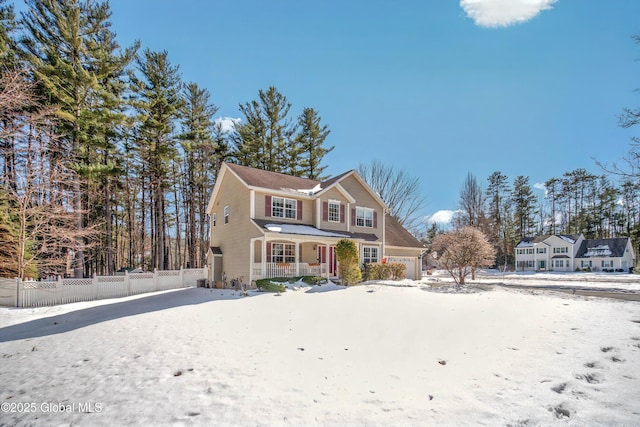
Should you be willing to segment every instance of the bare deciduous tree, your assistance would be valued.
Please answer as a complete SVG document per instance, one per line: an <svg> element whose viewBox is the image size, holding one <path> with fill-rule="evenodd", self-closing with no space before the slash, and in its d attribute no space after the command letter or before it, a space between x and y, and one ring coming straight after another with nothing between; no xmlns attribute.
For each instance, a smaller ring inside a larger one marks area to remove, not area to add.
<svg viewBox="0 0 640 427"><path fill-rule="evenodd" d="M418 226L422 224L422 219L419 215L419 211L424 207L425 202L425 198L421 192L420 182L420 178L411 176L401 169L397 169L392 166L385 165L380 160L374 160L370 165L359 164L358 168L358 172L365 181L380 197L386 204L390 210L390 215L394 218L409 231L415 231Z"/></svg>
<svg viewBox="0 0 640 427"><path fill-rule="evenodd" d="M437 253L437 258L441 266L443 267L450 273L456 284L461 285L465 283L465 279L470 273L475 279L475 271L479 268L493 266L495 259L495 250L481 231L475 228L467 226L452 231L437 235L434 240L432 247L433 252Z"/></svg>
<svg viewBox="0 0 640 427"><path fill-rule="evenodd" d="M4 257L0 261L8 271L19 277L32 276L54 271L60 273L69 268L75 252L85 246L78 244L93 233L93 228L76 228L76 211L73 205L74 196L73 189L74 173L67 164L68 160L64 155L66 149L55 133L55 107L44 108L39 105L33 93L33 84L18 74L7 72L0 79L0 99L12 99L17 102L3 104L0 120L4 123L11 123L11 127L4 127L1 138L12 141L10 147L2 153L5 163L10 150L13 167L11 180L4 179L3 203L9 212L2 220L10 222L9 232L3 233Z"/></svg>
<svg viewBox="0 0 640 427"><path fill-rule="evenodd" d="M455 226L460 227L470 226L475 227L480 226L485 217L485 206L484 191L473 174L468 173L460 192L460 208L454 220Z"/></svg>

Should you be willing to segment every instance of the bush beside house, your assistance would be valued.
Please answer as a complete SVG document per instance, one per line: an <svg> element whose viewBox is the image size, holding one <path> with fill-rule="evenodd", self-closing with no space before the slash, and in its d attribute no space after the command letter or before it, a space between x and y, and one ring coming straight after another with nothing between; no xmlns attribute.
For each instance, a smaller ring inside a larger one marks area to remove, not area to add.
<svg viewBox="0 0 640 427"><path fill-rule="evenodd" d="M340 239L336 245L336 254L339 265L339 275L343 285L353 285L359 282L362 278L362 273L359 266L359 260L358 247L352 240L346 239Z"/></svg>

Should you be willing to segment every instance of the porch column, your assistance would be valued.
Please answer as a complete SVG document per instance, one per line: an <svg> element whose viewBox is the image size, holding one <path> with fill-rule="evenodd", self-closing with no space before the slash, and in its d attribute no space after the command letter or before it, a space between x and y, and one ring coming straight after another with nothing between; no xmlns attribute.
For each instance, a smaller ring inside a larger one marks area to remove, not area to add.
<svg viewBox="0 0 640 427"><path fill-rule="evenodd" d="M248 286L250 286L253 281L254 271L253 272L254 258L254 251L255 239L250 239L250 244L249 265L250 263L249 270L249 275Z"/></svg>
<svg viewBox="0 0 640 427"><path fill-rule="evenodd" d="M299 268L300 262L299 251L300 243L296 241L295 244L295 249L294 253L295 259L295 275L298 276L299 276Z"/></svg>
<svg viewBox="0 0 640 427"><path fill-rule="evenodd" d="M267 247L266 236L261 238L262 248L261 253L262 251L261 258L261 270L263 278L265 277L266 271L267 265L266 267L267 261L266 257L267 251Z"/></svg>

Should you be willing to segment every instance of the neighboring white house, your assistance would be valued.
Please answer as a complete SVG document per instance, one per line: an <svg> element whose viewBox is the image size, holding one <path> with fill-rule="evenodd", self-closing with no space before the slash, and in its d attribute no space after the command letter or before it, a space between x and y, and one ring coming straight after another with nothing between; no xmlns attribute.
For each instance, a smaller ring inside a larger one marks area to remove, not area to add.
<svg viewBox="0 0 640 427"><path fill-rule="evenodd" d="M583 235L547 235L523 239L516 247L516 271L566 271L587 270L592 271L615 270L628 271L635 263L635 255L630 238L585 239Z"/></svg>

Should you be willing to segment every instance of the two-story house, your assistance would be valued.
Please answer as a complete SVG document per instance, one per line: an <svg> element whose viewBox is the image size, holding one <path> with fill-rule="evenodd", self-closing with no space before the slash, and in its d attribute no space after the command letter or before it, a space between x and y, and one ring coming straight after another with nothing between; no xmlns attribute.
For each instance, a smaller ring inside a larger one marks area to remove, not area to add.
<svg viewBox="0 0 640 427"><path fill-rule="evenodd" d="M599 271L604 269L611 270L621 270L628 271L635 263L635 255L630 238L587 239L581 234L576 235L545 235L521 240L516 247L516 271L569 271L582 270Z"/></svg>
<svg viewBox="0 0 640 427"><path fill-rule="evenodd" d="M343 238L351 239L358 244L361 262L401 262L406 264L406 278L417 279L421 277L421 257L424 249L421 243L386 213L386 205L354 170L322 182L238 165L224 162L221 167L207 210L210 220L209 280L218 283L223 279L223 273L228 280L239 279L244 283L251 284L262 278L307 275L337 277L336 243Z"/></svg>

